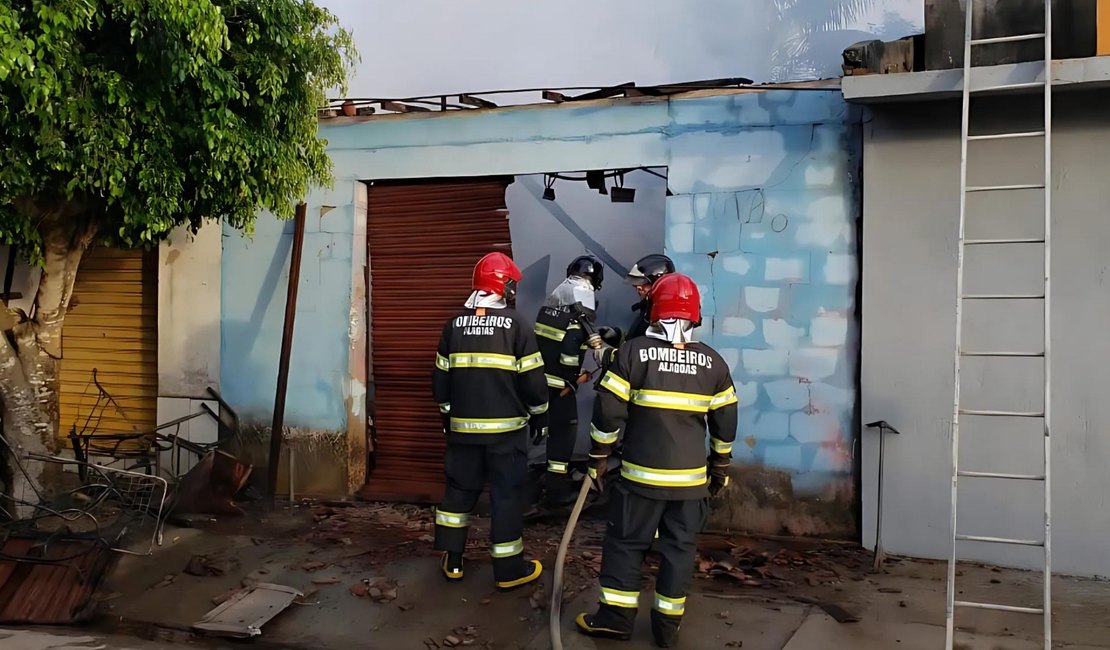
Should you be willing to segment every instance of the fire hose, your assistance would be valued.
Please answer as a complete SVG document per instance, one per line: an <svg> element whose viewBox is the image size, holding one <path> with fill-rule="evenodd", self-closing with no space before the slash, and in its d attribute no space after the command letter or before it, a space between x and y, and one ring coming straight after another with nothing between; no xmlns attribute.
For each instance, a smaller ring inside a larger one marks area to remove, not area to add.
<svg viewBox="0 0 1110 650"><path fill-rule="evenodd" d="M558 550L554 569L549 622L551 644L552 650L564 650L561 638L561 609L563 597L563 580L565 560L579 518L590 490L594 481L587 475L583 480L577 499L568 519Z"/></svg>

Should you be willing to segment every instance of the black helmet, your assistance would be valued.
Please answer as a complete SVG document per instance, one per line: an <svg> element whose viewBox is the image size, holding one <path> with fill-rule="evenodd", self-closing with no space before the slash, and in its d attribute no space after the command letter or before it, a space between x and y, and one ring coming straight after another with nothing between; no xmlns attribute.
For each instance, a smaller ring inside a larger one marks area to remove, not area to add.
<svg viewBox="0 0 1110 650"><path fill-rule="evenodd" d="M626 276L625 282L634 286L652 284L664 275L675 272L674 262L664 254L652 254L642 258L635 263Z"/></svg>
<svg viewBox="0 0 1110 650"><path fill-rule="evenodd" d="M602 286L604 272L602 263L594 257L586 255L577 257L568 265L566 273L567 277L577 276L589 279L595 291L599 291Z"/></svg>

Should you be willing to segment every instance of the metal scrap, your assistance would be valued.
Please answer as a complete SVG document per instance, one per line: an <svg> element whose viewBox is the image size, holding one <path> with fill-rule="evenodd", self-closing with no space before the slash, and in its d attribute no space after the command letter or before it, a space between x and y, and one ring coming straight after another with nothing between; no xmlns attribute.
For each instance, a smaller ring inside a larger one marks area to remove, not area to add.
<svg viewBox="0 0 1110 650"><path fill-rule="evenodd" d="M269 583L259 583L232 596L228 600L206 614L200 621L193 625L193 630L199 633L232 638L252 638L262 635L262 626L292 604L295 599L303 596L301 591L288 586Z"/></svg>

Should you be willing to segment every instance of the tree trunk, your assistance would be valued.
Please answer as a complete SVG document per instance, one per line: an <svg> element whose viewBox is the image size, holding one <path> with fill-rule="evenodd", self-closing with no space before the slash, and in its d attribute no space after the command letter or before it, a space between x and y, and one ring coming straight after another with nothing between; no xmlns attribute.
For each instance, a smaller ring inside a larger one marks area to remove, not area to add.
<svg viewBox="0 0 1110 650"><path fill-rule="evenodd" d="M69 209L39 211L42 216L45 261L31 316L18 313L19 322L0 338L0 391L3 443L0 447L0 490L3 494L1 517L26 517L41 499L44 462L26 459L26 454L49 454L57 450L58 398L58 368L62 353L62 328L80 261L95 233L95 229L84 216Z"/></svg>

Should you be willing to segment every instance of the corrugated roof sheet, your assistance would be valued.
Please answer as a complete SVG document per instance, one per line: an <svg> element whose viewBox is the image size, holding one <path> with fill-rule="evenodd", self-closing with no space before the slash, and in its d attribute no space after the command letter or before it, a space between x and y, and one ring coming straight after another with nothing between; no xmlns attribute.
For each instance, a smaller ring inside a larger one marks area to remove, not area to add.
<svg viewBox="0 0 1110 650"><path fill-rule="evenodd" d="M4 541L0 555L0 624L71 624L87 619L92 612L92 597L111 564L112 554L104 544L88 540L68 540L45 543L40 540L12 538Z"/></svg>

